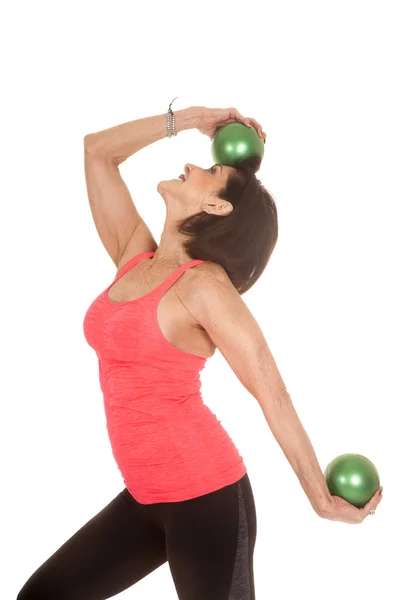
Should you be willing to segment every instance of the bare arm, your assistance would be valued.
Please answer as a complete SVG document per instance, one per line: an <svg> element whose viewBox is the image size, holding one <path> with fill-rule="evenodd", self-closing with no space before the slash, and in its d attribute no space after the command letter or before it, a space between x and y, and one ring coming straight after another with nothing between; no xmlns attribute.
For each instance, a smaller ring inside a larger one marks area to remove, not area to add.
<svg viewBox="0 0 400 600"><path fill-rule="evenodd" d="M167 136L166 114L136 120L84 136L85 176L89 202L95 226L103 245L118 269L124 259L124 253L129 243L129 254L134 255L141 252L156 251L157 245L149 228L139 213L119 169L119 165L130 156L146 146ZM200 114L195 106L181 111L175 111L175 129L177 133L185 129L196 128Z"/></svg>
<svg viewBox="0 0 400 600"><path fill-rule="evenodd" d="M85 147L95 149L96 152L112 160L115 165L119 165L132 155L147 146L155 142L167 137L166 117L166 113L158 115L144 118L128 122L94 133L85 136ZM174 111L175 119L175 129L176 133L185 130L197 128L199 122L200 115L198 107L189 107L189 108L177 111Z"/></svg>
<svg viewBox="0 0 400 600"><path fill-rule="evenodd" d="M319 516L324 517L330 505L331 496L310 440L297 414L264 336L257 322L223 270L217 265L210 263L196 268L196 275L188 288L185 305L194 318L207 332L246 389L255 397L275 438L293 469L312 506Z"/></svg>

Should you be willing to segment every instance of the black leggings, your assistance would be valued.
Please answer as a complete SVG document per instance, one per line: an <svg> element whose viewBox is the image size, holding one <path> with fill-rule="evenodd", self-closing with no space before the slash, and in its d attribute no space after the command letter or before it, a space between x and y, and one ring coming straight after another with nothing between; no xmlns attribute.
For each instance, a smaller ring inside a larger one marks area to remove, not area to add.
<svg viewBox="0 0 400 600"><path fill-rule="evenodd" d="M49 559L32 574L18 594L17 600L103 600L122 592L168 561L179 600L255 600L253 568L253 555L256 538L256 510L250 481L247 472L239 481L211 493L185 501L144 505L137 502L126 488L57 550Z"/></svg>

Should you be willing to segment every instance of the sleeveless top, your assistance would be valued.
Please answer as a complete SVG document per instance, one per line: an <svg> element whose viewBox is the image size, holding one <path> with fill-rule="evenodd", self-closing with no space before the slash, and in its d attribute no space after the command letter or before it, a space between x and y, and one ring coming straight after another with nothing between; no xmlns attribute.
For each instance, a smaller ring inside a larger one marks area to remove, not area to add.
<svg viewBox="0 0 400 600"><path fill-rule="evenodd" d="M115 303L108 298L108 291L121 276L144 259L152 257L155 252L145 252L134 257L121 269L110 286L94 300L85 314L83 328L86 341L96 351L101 391L103 395L106 422L112 453L128 491L140 503L175 502L190 499L209 493L236 482L245 475L247 471L242 458L232 440L215 415L202 401L200 373L204 367L207 359L179 349L168 342L162 333L157 320L157 307L161 297L186 270L206 261L194 260L177 268L157 287L143 296L131 301Z"/></svg>

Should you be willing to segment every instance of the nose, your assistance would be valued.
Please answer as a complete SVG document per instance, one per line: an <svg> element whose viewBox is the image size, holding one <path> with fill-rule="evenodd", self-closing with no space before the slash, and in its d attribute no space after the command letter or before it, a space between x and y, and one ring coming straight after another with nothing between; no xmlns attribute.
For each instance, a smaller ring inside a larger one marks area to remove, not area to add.
<svg viewBox="0 0 400 600"><path fill-rule="evenodd" d="M185 175L189 174L193 168L193 165L189 163L186 163L184 167Z"/></svg>

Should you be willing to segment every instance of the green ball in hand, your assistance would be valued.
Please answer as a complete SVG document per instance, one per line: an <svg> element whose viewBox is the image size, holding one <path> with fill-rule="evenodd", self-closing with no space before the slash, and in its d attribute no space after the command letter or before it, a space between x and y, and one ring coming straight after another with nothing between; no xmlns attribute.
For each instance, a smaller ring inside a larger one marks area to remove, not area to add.
<svg viewBox="0 0 400 600"><path fill-rule="evenodd" d="M235 167L242 161L250 157L256 156L262 159L264 155L264 142L253 127L248 127L240 122L235 123L231 123L220 128L216 133L212 142L212 156L215 163L219 163L223 165Z"/></svg>
<svg viewBox="0 0 400 600"><path fill-rule="evenodd" d="M352 454L348 453L339 456L330 462L326 468L324 475L331 495L339 496L357 508L363 508L380 487L380 480L378 472L374 464L367 458L359 454Z"/></svg>

